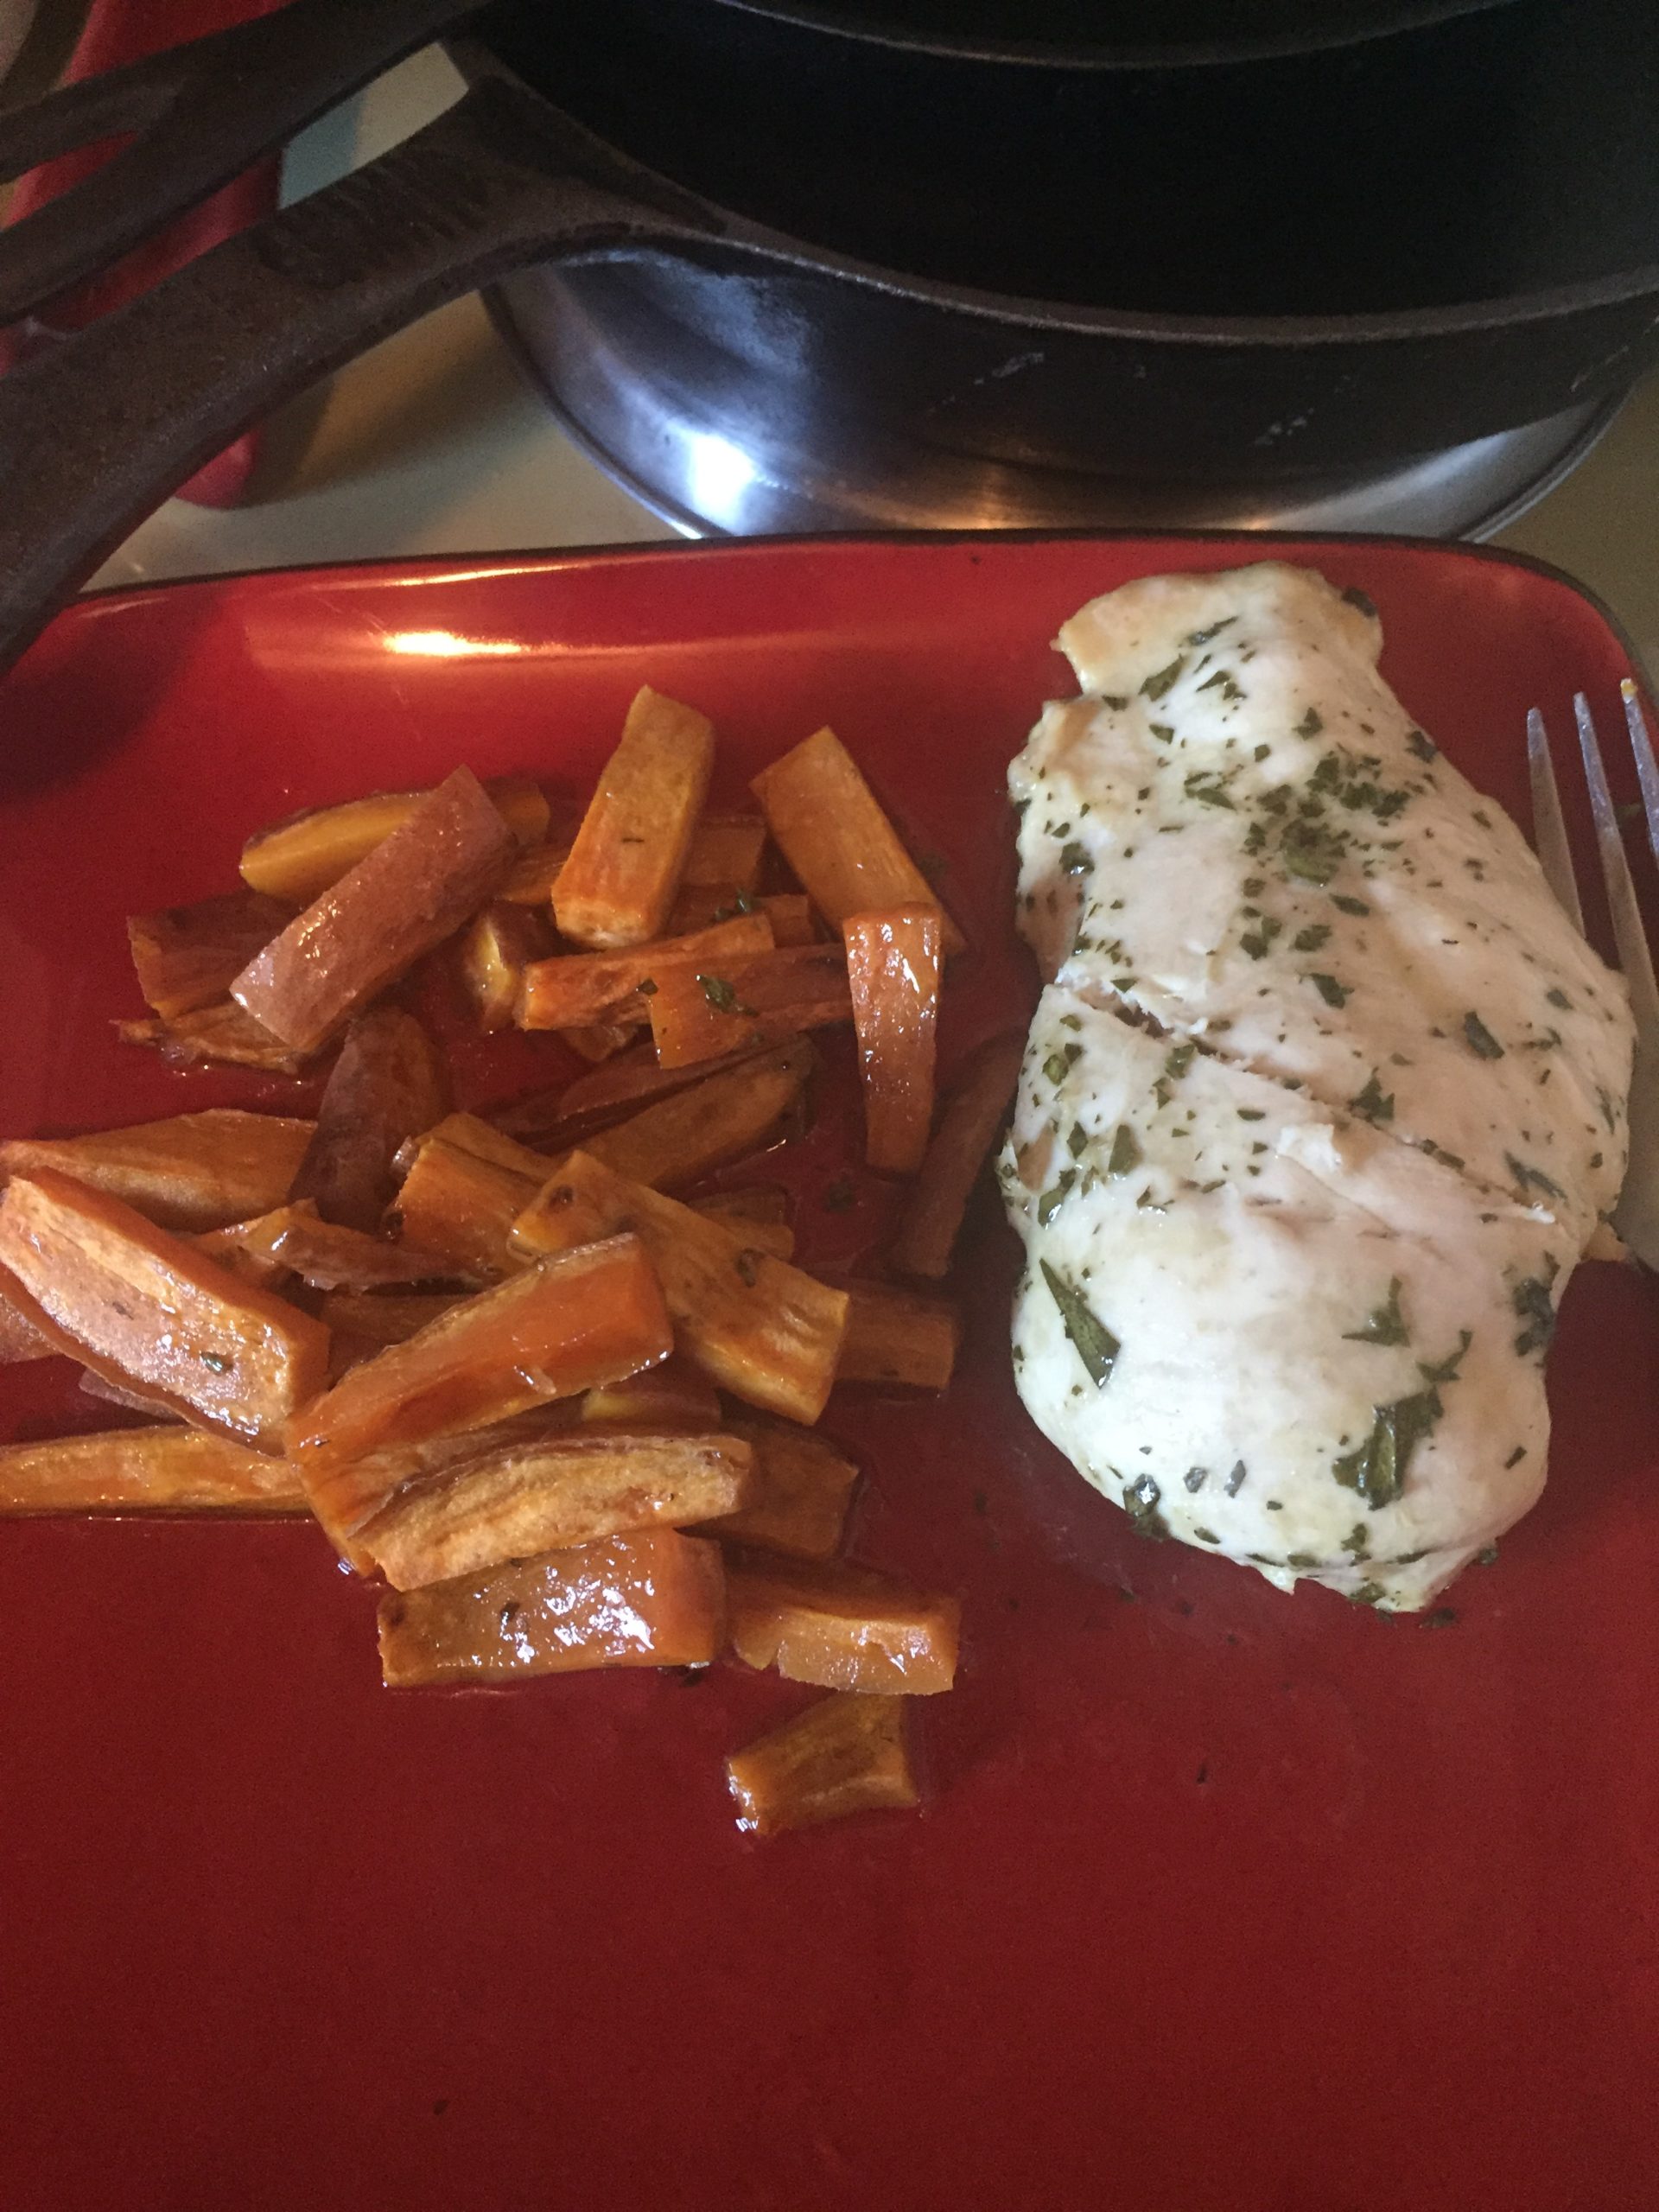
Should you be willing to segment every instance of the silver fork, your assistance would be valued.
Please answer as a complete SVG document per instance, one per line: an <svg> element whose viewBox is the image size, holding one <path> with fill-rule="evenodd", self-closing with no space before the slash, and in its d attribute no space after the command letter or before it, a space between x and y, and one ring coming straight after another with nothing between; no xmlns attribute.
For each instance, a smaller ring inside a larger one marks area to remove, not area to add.
<svg viewBox="0 0 1659 2212"><path fill-rule="evenodd" d="M1621 1237L1649 1267L1659 1268L1659 988L1587 698L1580 692L1574 697L1575 720L1620 966L1628 984L1637 1040L1629 1116L1630 1163L1612 1224ZM1535 708L1527 716L1535 846L1551 890L1582 934L1584 923L1545 727ZM1659 861L1659 770L1635 684L1628 677L1620 684L1624 715L1637 771L1649 847Z"/></svg>

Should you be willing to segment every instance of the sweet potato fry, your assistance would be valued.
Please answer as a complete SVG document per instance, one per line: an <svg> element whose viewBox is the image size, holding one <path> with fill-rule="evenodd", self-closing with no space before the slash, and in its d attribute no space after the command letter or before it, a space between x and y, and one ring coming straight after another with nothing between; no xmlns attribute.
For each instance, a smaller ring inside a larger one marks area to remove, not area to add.
<svg viewBox="0 0 1659 2212"><path fill-rule="evenodd" d="M734 891L753 892L758 883L767 833L766 822L760 816L704 815L695 826L682 877L683 887L729 887Z"/></svg>
<svg viewBox="0 0 1659 2212"><path fill-rule="evenodd" d="M496 899L477 914L461 938L459 957L461 981L483 1031L493 1032L511 1025L527 964L550 953L550 931L531 907Z"/></svg>
<svg viewBox="0 0 1659 2212"><path fill-rule="evenodd" d="M53 1355L58 1347L46 1338L22 1313L7 1300L0 1296L0 1366L24 1363Z"/></svg>
<svg viewBox="0 0 1659 2212"><path fill-rule="evenodd" d="M733 885L684 886L677 899L665 930L669 938L707 927L744 912L763 912L772 925L773 942L779 947L811 944L817 940L810 902L803 893L753 895Z"/></svg>
<svg viewBox="0 0 1659 2212"><path fill-rule="evenodd" d="M411 1590L479 1573L504 1562L636 1529L695 1525L733 1510L748 1493L751 1451L746 1441L729 1435L643 1434L588 1430L503 1448L461 1462L435 1482L414 1486L394 1498L355 1534L394 1589Z"/></svg>
<svg viewBox="0 0 1659 2212"><path fill-rule="evenodd" d="M309 904L353 868L390 834L404 824L429 791L410 791L375 794L328 807L305 810L256 834L245 846L240 864L243 879L250 887L300 906ZM538 785L524 776L487 779L483 785L519 847L536 847L546 839L550 818L547 801Z"/></svg>
<svg viewBox="0 0 1659 2212"><path fill-rule="evenodd" d="M525 968L516 1014L519 1027L566 1031L586 1025L645 1019L647 998L672 969L693 969L709 963L741 960L772 949L772 927L763 913L741 916L680 938L662 938L623 952L565 955L530 963Z"/></svg>
<svg viewBox="0 0 1659 2212"><path fill-rule="evenodd" d="M897 908L850 916L842 927L859 1051L865 1115L867 1163L879 1171L912 1174L920 1167L926 1151L932 1116L941 950L939 909L931 906Z"/></svg>
<svg viewBox="0 0 1659 2212"><path fill-rule="evenodd" d="M156 1014L169 1020L224 999L235 976L292 918L293 907L260 893L245 889L188 905L128 918L127 926L130 945L141 993Z"/></svg>
<svg viewBox="0 0 1659 2212"><path fill-rule="evenodd" d="M714 1192L689 1201L693 1210L722 1224L748 1246L785 1261L793 1258L796 1240L787 1217L787 1195L779 1185L757 1185Z"/></svg>
<svg viewBox="0 0 1659 2212"><path fill-rule="evenodd" d="M204 1007L167 1020L157 1018L117 1021L113 1026L121 1042L152 1048L171 1064L180 1066L221 1064L251 1067L269 1073L299 1076L321 1049L297 1050L275 1037L234 1001L226 996Z"/></svg>
<svg viewBox="0 0 1659 2212"><path fill-rule="evenodd" d="M946 1099L918 1179L911 1191L890 1258L899 1273L938 1281L948 1273L954 1248L974 1185L1003 1125L1017 1085L1026 1042L1022 1034L1010 1033L989 1039L971 1057Z"/></svg>
<svg viewBox="0 0 1659 2212"><path fill-rule="evenodd" d="M581 1419L584 1424L602 1424L637 1429L673 1428L714 1431L722 1427L719 1395L706 1376L677 1354L657 1367L588 1391L581 1402Z"/></svg>
<svg viewBox="0 0 1659 2212"><path fill-rule="evenodd" d="M855 1464L815 1432L782 1424L739 1422L728 1423L729 1431L748 1440L753 1453L750 1497L744 1506L726 1518L709 1523L704 1533L799 1559L820 1560L833 1557L840 1545L859 1471Z"/></svg>
<svg viewBox="0 0 1659 2212"><path fill-rule="evenodd" d="M499 890L498 898L511 904L551 911L552 891L570 850L568 844L541 844L522 851L512 865Z"/></svg>
<svg viewBox="0 0 1659 2212"><path fill-rule="evenodd" d="M432 1124L411 1149L415 1158L425 1142L445 1142L534 1185L543 1180L551 1171L548 1160L540 1153L511 1137L482 1116L457 1111ZM404 1168L413 1161L405 1157Z"/></svg>
<svg viewBox="0 0 1659 2212"><path fill-rule="evenodd" d="M938 904L936 894L908 854L856 766L832 731L823 728L752 779L751 788L762 806L772 837L818 911L838 931L850 915L901 906ZM965 942L949 915L942 915L944 950L957 952Z"/></svg>
<svg viewBox="0 0 1659 2212"><path fill-rule="evenodd" d="M655 1048L664 1068L685 1066L742 1048L777 1041L785 1035L852 1019L844 951L836 944L774 950L745 961L720 958L717 964L671 967L660 973L648 1006Z"/></svg>
<svg viewBox="0 0 1659 2212"><path fill-rule="evenodd" d="M334 1335L354 1339L363 1345L377 1348L404 1342L461 1301L459 1294L425 1292L372 1293L342 1290L327 1294L321 1300L319 1316Z"/></svg>
<svg viewBox="0 0 1659 2212"><path fill-rule="evenodd" d="M291 1187L293 1199L313 1201L322 1220L368 1233L377 1228L397 1185L392 1165L401 1145L435 1124L446 1110L448 1084L442 1058L424 1027L412 1015L394 1007L380 1007L359 1016L348 1028L319 1104L316 1126Z"/></svg>
<svg viewBox="0 0 1659 2212"><path fill-rule="evenodd" d="M243 1252L281 1273L286 1270L315 1289L365 1291L454 1280L456 1268L445 1255L424 1250L406 1239L396 1242L320 1219L311 1201L301 1201L241 1225L234 1236ZM222 1238L232 1232L214 1232Z"/></svg>
<svg viewBox="0 0 1659 2212"><path fill-rule="evenodd" d="M0 1514L10 1516L99 1512L213 1512L250 1515L304 1515L308 1510L297 1477L284 1460L193 1427L171 1423L0 1447Z"/></svg>
<svg viewBox="0 0 1659 2212"><path fill-rule="evenodd" d="M262 1446L279 1449L282 1422L318 1389L327 1368L327 1332L320 1323L213 1262L188 1242L158 1228L121 1201L44 1167L28 1177L14 1176L0 1199L0 1289L57 1346L112 1381L135 1388L175 1411Z"/></svg>
<svg viewBox="0 0 1659 2212"><path fill-rule="evenodd" d="M668 1529L610 1537L567 1551L550 1553L416 1592L388 1592L378 1605L379 1640L384 1681L391 1687L513 1679L554 1672L618 1666L701 1666L717 1657L724 1639L724 1592L720 1548Z"/></svg>
<svg viewBox="0 0 1659 2212"><path fill-rule="evenodd" d="M906 1700L888 1694L843 1695L827 1696L731 1758L727 1764L728 1785L739 1808L738 1827L763 1835L813 1825L866 1810L915 1807L920 1800L906 1744Z"/></svg>
<svg viewBox="0 0 1659 2212"><path fill-rule="evenodd" d="M751 1245L709 1217L614 1173L580 1151L571 1155L512 1227L514 1246L531 1257L586 1244L593 1238L632 1230L649 1249L673 1322L677 1347L720 1386L751 1404L808 1424L817 1419L834 1379L846 1310L844 1296Z"/></svg>
<svg viewBox="0 0 1659 2212"><path fill-rule="evenodd" d="M220 1108L67 1139L0 1141L0 1179L48 1168L123 1200L160 1226L182 1230L207 1230L233 1224L269 1211L284 1200L314 1130L311 1122Z"/></svg>
<svg viewBox="0 0 1659 2212"><path fill-rule="evenodd" d="M937 1694L952 1687L957 1656L961 1602L951 1596L921 1594L860 1568L785 1560L754 1552L728 1551L727 1563L731 1640L739 1658L754 1669L773 1668L786 1679L857 1693Z"/></svg>
<svg viewBox="0 0 1659 2212"><path fill-rule="evenodd" d="M662 1069L650 1040L641 1040L607 1063L565 1084L536 1091L490 1111L485 1116L495 1128L526 1144L575 1145L598 1128L610 1124L655 1098L663 1097L751 1057L759 1047L683 1069Z"/></svg>
<svg viewBox="0 0 1659 2212"><path fill-rule="evenodd" d="M665 1358L672 1346L672 1331L642 1241L625 1235L553 1259L452 1307L414 1337L359 1364L288 1423L287 1443L321 1519L352 1532L384 1501L385 1491L364 1464L368 1454L497 1421L543 1402L570 1396Z"/></svg>
<svg viewBox="0 0 1659 2212"><path fill-rule="evenodd" d="M619 745L605 767L553 893L553 908L561 934L573 943L598 948L642 944L662 933L684 867L712 770L715 737L708 718L645 687L633 698Z"/></svg>
<svg viewBox="0 0 1659 2212"><path fill-rule="evenodd" d="M643 1014L639 1022L605 1022L582 1025L556 1033L563 1042L584 1059L596 1065L626 1048L637 1038L643 1023Z"/></svg>
<svg viewBox="0 0 1659 2212"><path fill-rule="evenodd" d="M849 1300L848 1324L836 1376L837 1382L890 1383L931 1390L943 1390L950 1380L962 1331L959 1313L950 1300L882 1283L861 1281L844 1284Z"/></svg>
<svg viewBox="0 0 1659 2212"><path fill-rule="evenodd" d="M819 1057L809 1039L798 1038L649 1106L632 1117L589 1138L584 1149L616 1172L658 1189L694 1182L720 1166L746 1155L766 1141L779 1118L798 1097Z"/></svg>
<svg viewBox="0 0 1659 2212"><path fill-rule="evenodd" d="M531 1179L445 1137L434 1135L423 1142L399 1192L391 1217L408 1243L443 1257L449 1270L474 1281L490 1282L513 1270L518 1262L508 1239L512 1224L555 1169L555 1161L541 1161L542 1174Z"/></svg>
<svg viewBox="0 0 1659 2212"><path fill-rule="evenodd" d="M295 1047L312 1047L327 1038L356 1010L461 924L492 893L505 874L513 849L511 832L471 772L462 767L419 803L404 822L283 930L234 980L231 995L267 1028Z"/></svg>

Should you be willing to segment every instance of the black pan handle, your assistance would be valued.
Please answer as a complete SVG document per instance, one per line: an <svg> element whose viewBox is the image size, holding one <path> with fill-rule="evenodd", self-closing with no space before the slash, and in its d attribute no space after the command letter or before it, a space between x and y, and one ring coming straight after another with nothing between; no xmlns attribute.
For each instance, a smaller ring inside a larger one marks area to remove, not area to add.
<svg viewBox="0 0 1659 2212"><path fill-rule="evenodd" d="M654 248L720 268L741 263L796 265L799 253L644 170L508 78L488 78L429 125L366 167L215 247L153 289L0 378L0 671L4 670L99 563L163 498L261 415L430 308L538 260L627 257Z"/></svg>
<svg viewBox="0 0 1659 2212"><path fill-rule="evenodd" d="M296 0L279 11L147 58L0 115L0 183L38 164L108 137L130 136L130 142L92 175L0 236L0 325L16 320L109 264L170 219L210 195L259 157L388 67L476 10L477 0Z"/></svg>

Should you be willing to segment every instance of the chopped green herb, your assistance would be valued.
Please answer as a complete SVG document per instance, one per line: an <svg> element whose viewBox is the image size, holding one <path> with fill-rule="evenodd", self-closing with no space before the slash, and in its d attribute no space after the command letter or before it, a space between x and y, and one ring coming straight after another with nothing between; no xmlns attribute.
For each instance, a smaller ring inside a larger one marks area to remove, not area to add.
<svg viewBox="0 0 1659 2212"><path fill-rule="evenodd" d="M1439 748L1421 728L1414 727L1408 733L1406 742L1411 752L1419 759L1426 763L1432 762L1439 756Z"/></svg>
<svg viewBox="0 0 1659 2212"><path fill-rule="evenodd" d="M1305 739L1310 739L1320 734L1324 728L1322 717L1315 708L1310 707L1295 728L1295 734Z"/></svg>
<svg viewBox="0 0 1659 2212"><path fill-rule="evenodd" d="M1171 1533L1159 1509L1161 1495L1160 1485L1150 1474L1143 1473L1133 1482L1125 1482L1122 1492L1122 1504L1138 1534L1154 1541L1166 1540Z"/></svg>
<svg viewBox="0 0 1659 2212"><path fill-rule="evenodd" d="M1469 1012L1463 1020L1463 1033L1471 1050L1483 1058L1495 1059L1504 1056L1504 1048L1493 1036L1476 1012Z"/></svg>
<svg viewBox="0 0 1659 2212"><path fill-rule="evenodd" d="M1550 1293L1560 1268L1554 1259L1548 1261L1548 1273L1544 1276L1526 1278L1512 1287L1511 1307L1524 1325L1514 1341L1514 1350L1522 1357L1547 1351L1554 1335L1557 1317Z"/></svg>
<svg viewBox="0 0 1659 2212"><path fill-rule="evenodd" d="M1358 916L1368 916L1371 908L1363 900L1350 895L1332 893L1332 902L1339 910L1350 914Z"/></svg>
<svg viewBox="0 0 1659 2212"><path fill-rule="evenodd" d="M1042 1073L1050 1083L1057 1086L1065 1080L1071 1064L1061 1051L1057 1050L1047 1056L1042 1065Z"/></svg>
<svg viewBox="0 0 1659 2212"><path fill-rule="evenodd" d="M1306 820L1297 820L1286 828L1281 844L1281 856L1287 873L1296 879L1324 886L1340 863L1346 843L1342 834Z"/></svg>
<svg viewBox="0 0 1659 2212"><path fill-rule="evenodd" d="M1218 1545L1221 1540L1213 1531L1203 1527L1194 1527L1192 1533L1195 1538L1201 1542L1215 1545Z"/></svg>
<svg viewBox="0 0 1659 2212"><path fill-rule="evenodd" d="M1571 1002L1566 993L1558 988L1553 988L1546 993L1547 1001L1562 1010L1571 1010Z"/></svg>
<svg viewBox="0 0 1659 2212"><path fill-rule="evenodd" d="M1183 1478L1185 1487L1188 1492L1195 1494L1202 1489L1207 1478L1209 1471L1202 1466L1193 1466L1188 1470Z"/></svg>
<svg viewBox="0 0 1659 2212"><path fill-rule="evenodd" d="M1164 1072L1173 1078L1179 1079L1185 1075L1196 1055L1198 1047L1194 1042L1187 1041L1173 1047L1167 1055L1164 1065Z"/></svg>
<svg viewBox="0 0 1659 2212"><path fill-rule="evenodd" d="M1309 925L1299 931L1293 941L1294 950L1305 952L1319 951L1332 933L1330 925L1321 924Z"/></svg>
<svg viewBox="0 0 1659 2212"><path fill-rule="evenodd" d="M1151 734L1160 742L1169 743L1174 736L1174 731L1173 726L1161 722L1148 722L1148 728Z"/></svg>
<svg viewBox="0 0 1659 2212"><path fill-rule="evenodd" d="M1075 1160L1080 1157L1089 1142L1088 1135L1080 1122L1074 1122L1067 1139L1067 1147L1071 1157Z"/></svg>
<svg viewBox="0 0 1659 2212"><path fill-rule="evenodd" d="M1121 1124L1116 1130L1108 1163L1107 1173L1109 1177L1118 1178L1133 1171L1143 1160L1142 1148L1134 1129L1127 1124Z"/></svg>
<svg viewBox="0 0 1659 2212"><path fill-rule="evenodd" d="M1365 1523L1357 1523L1344 1540L1342 1548L1351 1554L1356 1560L1366 1556L1370 1550L1370 1532Z"/></svg>
<svg viewBox="0 0 1659 2212"><path fill-rule="evenodd" d="M1518 1160L1514 1154L1505 1153L1505 1162L1517 1187L1523 1192L1529 1188L1536 1189L1546 1196L1559 1200L1564 1199L1565 1194L1559 1185L1542 1171Z"/></svg>
<svg viewBox="0 0 1659 2212"><path fill-rule="evenodd" d="M1455 1351L1437 1363L1419 1363L1419 1372L1424 1381L1432 1385L1447 1383L1459 1379L1461 1362L1472 1341L1472 1332L1465 1329L1459 1332L1459 1340Z"/></svg>
<svg viewBox="0 0 1659 2212"><path fill-rule="evenodd" d="M1074 878L1093 874L1093 864L1081 842L1074 841L1064 844L1059 859L1061 872Z"/></svg>
<svg viewBox="0 0 1659 2212"><path fill-rule="evenodd" d="M1039 1225L1046 1228L1076 1181L1076 1169L1066 1169L1062 1172L1055 1185L1039 1197L1037 1207L1037 1217Z"/></svg>
<svg viewBox="0 0 1659 2212"><path fill-rule="evenodd" d="M696 978L710 1005L723 1014L756 1018L757 1010L740 1001L732 983L717 976L699 974Z"/></svg>
<svg viewBox="0 0 1659 2212"><path fill-rule="evenodd" d="M1374 1426L1367 1439L1353 1451L1335 1459L1332 1471L1339 1484L1356 1491L1373 1511L1391 1503L1402 1493L1410 1461L1417 1446L1429 1435L1443 1410L1437 1393L1432 1389L1375 1408Z"/></svg>
<svg viewBox="0 0 1659 2212"><path fill-rule="evenodd" d="M1182 655L1145 679L1140 687L1141 694L1154 702L1161 699L1179 678L1186 664L1185 656Z"/></svg>
<svg viewBox="0 0 1659 2212"><path fill-rule="evenodd" d="M737 1255L734 1263L738 1275L747 1287L754 1287L758 1279L757 1263L761 1255L753 1249L745 1249Z"/></svg>
<svg viewBox="0 0 1659 2212"><path fill-rule="evenodd" d="M1374 1070L1363 1088L1349 1103L1349 1110L1375 1123L1390 1122L1394 1119L1395 1103L1394 1095L1382 1093L1378 1072Z"/></svg>
<svg viewBox="0 0 1659 2212"><path fill-rule="evenodd" d="M1081 1018L1075 1014L1067 1014L1060 1017L1060 1025L1074 1032L1079 1032L1083 1026Z"/></svg>
<svg viewBox="0 0 1659 2212"><path fill-rule="evenodd" d="M1041 1272L1059 1311L1064 1330L1096 1389L1106 1387L1121 1349L1120 1342L1097 1318L1077 1287L1044 1260L1040 1263Z"/></svg>
<svg viewBox="0 0 1659 2212"><path fill-rule="evenodd" d="M1326 973L1313 972L1307 979L1312 982L1325 1003L1334 1007L1343 1007L1351 994L1351 988L1344 986L1334 977Z"/></svg>
<svg viewBox="0 0 1659 2212"><path fill-rule="evenodd" d="M201 1363L214 1374L222 1376L230 1372L233 1363L230 1358L213 1352L202 1352L200 1356Z"/></svg>
<svg viewBox="0 0 1659 2212"><path fill-rule="evenodd" d="M1247 1478L1246 1463L1241 1459L1236 1461L1224 1485L1226 1494L1230 1497L1237 1495Z"/></svg>
<svg viewBox="0 0 1659 2212"><path fill-rule="evenodd" d="M1208 626L1188 634L1184 641L1188 647L1195 647L1209 643L1224 629L1233 625L1239 618L1236 615L1221 619Z"/></svg>
<svg viewBox="0 0 1659 2212"><path fill-rule="evenodd" d="M1391 1280L1386 1301L1373 1309L1357 1331L1344 1333L1344 1341L1363 1341L1384 1345L1403 1344L1409 1341L1409 1335L1400 1309L1399 1296L1402 1286L1401 1279Z"/></svg>

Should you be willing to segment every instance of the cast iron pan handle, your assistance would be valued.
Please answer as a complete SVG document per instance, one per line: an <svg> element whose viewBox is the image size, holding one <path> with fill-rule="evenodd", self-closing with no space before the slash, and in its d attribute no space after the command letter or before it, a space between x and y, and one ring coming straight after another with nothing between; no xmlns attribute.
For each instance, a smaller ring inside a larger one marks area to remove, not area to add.
<svg viewBox="0 0 1659 2212"><path fill-rule="evenodd" d="M132 141L98 170L0 237L0 325L13 321L106 266L172 217L210 195L257 158L399 59L476 9L477 0L297 0L276 13L161 53L0 115L0 183L37 164L106 137L132 134Z"/></svg>
<svg viewBox="0 0 1659 2212"><path fill-rule="evenodd" d="M214 248L154 288L0 379L0 670L9 667L50 616L149 512L252 421L390 334L451 298L541 259L610 258L658 248L714 265L795 261L787 243L740 225L617 153L509 79L488 79L432 124L372 163Z"/></svg>

